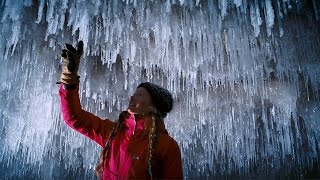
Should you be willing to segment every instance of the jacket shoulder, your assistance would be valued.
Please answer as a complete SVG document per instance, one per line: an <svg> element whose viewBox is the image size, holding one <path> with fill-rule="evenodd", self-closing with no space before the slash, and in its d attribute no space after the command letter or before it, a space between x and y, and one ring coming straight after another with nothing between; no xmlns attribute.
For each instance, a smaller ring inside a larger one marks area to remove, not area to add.
<svg viewBox="0 0 320 180"><path fill-rule="evenodd" d="M169 135L164 133L158 136L157 149L160 153L161 154L165 153L169 151L179 151L179 146L176 140Z"/></svg>

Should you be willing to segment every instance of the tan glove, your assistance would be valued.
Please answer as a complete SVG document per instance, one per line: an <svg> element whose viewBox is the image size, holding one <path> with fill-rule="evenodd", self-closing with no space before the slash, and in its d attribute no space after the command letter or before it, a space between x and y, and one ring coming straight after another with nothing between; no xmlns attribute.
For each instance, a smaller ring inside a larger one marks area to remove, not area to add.
<svg viewBox="0 0 320 180"><path fill-rule="evenodd" d="M60 79L60 83L66 84L69 85L74 85L79 83L78 68L79 70L80 59L83 52L83 41L79 41L79 42L76 49L71 45L70 44L66 44L64 50L63 48L61 53L62 61L62 73Z"/></svg>

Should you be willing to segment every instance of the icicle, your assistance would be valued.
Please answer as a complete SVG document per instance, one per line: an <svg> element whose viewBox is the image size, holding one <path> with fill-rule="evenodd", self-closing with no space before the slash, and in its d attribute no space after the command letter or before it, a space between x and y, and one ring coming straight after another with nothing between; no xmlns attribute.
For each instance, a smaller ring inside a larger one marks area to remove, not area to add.
<svg viewBox="0 0 320 180"><path fill-rule="evenodd" d="M256 37L259 35L260 31L260 26L262 23L262 21L260 15L259 5L257 0L256 0L251 4L250 9L250 13L251 25L252 25L254 29L254 33Z"/></svg>
<svg viewBox="0 0 320 180"><path fill-rule="evenodd" d="M271 30L274 24L274 11L272 5L271 0L266 0L265 4L266 8L265 11L266 17L266 21L267 33L269 37L271 34Z"/></svg>
<svg viewBox="0 0 320 180"><path fill-rule="evenodd" d="M227 11L228 5L227 1L221 0L223 1L219 1L220 3L219 2L219 7L221 11L221 16L223 20L226 15L227 15Z"/></svg>
<svg viewBox="0 0 320 180"><path fill-rule="evenodd" d="M40 0L39 5L38 12L38 16L36 22L36 23L40 23L43 15L43 11L45 2L45 0Z"/></svg>
<svg viewBox="0 0 320 180"><path fill-rule="evenodd" d="M278 0L276 3L276 12L278 24L280 36L282 36L284 32L282 28L282 19L280 19L284 16L283 15L281 11L281 8L280 3Z"/></svg>
<svg viewBox="0 0 320 180"><path fill-rule="evenodd" d="M312 0L315 13L316 19L319 20L320 20L320 5L319 1L313 0Z"/></svg>
<svg viewBox="0 0 320 180"><path fill-rule="evenodd" d="M242 0L234 0L234 5L235 3L236 7L240 7L242 4Z"/></svg>

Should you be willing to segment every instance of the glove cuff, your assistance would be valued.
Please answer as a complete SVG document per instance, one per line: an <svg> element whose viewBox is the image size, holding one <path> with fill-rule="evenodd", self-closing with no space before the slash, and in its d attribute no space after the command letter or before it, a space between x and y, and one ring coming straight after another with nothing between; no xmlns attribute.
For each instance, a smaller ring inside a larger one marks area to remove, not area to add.
<svg viewBox="0 0 320 180"><path fill-rule="evenodd" d="M75 73L62 73L60 79L60 83L67 84L65 85L70 85L79 84L80 80L80 76L79 76Z"/></svg>

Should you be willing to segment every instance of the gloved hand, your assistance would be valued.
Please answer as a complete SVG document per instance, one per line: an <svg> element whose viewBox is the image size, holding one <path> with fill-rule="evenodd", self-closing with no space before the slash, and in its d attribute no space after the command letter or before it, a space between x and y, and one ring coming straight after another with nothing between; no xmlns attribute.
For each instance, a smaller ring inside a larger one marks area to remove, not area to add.
<svg viewBox="0 0 320 180"><path fill-rule="evenodd" d="M76 49L71 45L70 44L66 44L64 50L63 48L61 53L62 61L62 73L60 79L60 83L66 84L69 85L74 85L79 83L79 79L78 72L80 62L80 58L83 52L83 41L79 41L79 42Z"/></svg>

